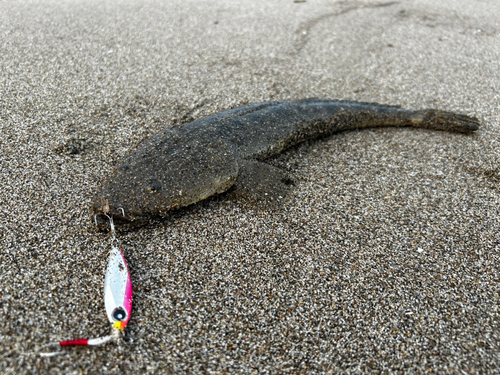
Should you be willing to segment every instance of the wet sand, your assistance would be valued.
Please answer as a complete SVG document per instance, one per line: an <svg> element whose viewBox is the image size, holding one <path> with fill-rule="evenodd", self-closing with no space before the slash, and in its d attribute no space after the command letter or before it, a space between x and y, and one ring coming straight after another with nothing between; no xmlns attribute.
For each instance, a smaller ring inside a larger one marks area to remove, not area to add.
<svg viewBox="0 0 500 375"><path fill-rule="evenodd" d="M499 296L500 204L500 109L500 5L495 1L403 1L399 2L269 1L216 1L124 2L71 1L60 3L46 0L36 3L0 2L0 216L0 373L289 373L430 372L474 374L491 372L500 366ZM34 354L44 343L65 339L102 336L110 333L101 295L110 242L109 234L97 232L88 218L92 194L125 153L153 133L221 110L256 102L309 97L334 98L391 104L416 109L431 107L478 116L484 125L475 136L416 129L381 129L346 132L301 145L270 161L294 177L294 191L283 207L268 209L231 201L225 194L181 210L168 219L119 235L131 271L134 290L133 314L122 341L100 348L70 348L57 358L39 358Z"/></svg>

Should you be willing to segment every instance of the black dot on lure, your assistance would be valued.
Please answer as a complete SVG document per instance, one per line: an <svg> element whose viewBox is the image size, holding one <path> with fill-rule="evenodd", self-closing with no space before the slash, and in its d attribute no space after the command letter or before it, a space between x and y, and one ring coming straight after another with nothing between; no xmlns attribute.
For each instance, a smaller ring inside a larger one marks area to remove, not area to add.
<svg viewBox="0 0 500 375"><path fill-rule="evenodd" d="M120 308L117 308L112 314L113 318L117 321L121 321L125 320L127 315L124 309Z"/></svg>

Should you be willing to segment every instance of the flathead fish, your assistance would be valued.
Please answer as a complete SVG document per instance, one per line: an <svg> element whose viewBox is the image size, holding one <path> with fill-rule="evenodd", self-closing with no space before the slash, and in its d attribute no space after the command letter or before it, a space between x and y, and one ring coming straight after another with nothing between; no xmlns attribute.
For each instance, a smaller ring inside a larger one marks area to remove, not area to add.
<svg viewBox="0 0 500 375"><path fill-rule="evenodd" d="M390 126L403 127L414 127L468 133L476 131L481 123L475 117L432 109L418 110L409 110L394 106L338 100L304 99L299 100L267 102L249 105L219 113L179 126L168 128L147 139L125 157L113 173L102 185L93 200L94 213L98 216L103 212L113 215L116 224L125 223L136 225L145 224L150 217L165 217L172 210L198 202L216 194L225 192L235 184L244 191L269 198L278 197L289 181L281 170L262 161L306 140L330 135L345 130ZM107 202L104 208L102 202Z"/></svg>

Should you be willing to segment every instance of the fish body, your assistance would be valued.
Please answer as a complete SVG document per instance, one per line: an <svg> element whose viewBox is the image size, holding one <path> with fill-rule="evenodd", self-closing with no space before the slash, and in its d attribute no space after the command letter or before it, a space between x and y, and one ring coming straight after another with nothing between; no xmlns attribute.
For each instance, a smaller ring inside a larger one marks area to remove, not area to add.
<svg viewBox="0 0 500 375"><path fill-rule="evenodd" d="M253 191L278 190L285 180L282 172L262 161L304 141L333 134L345 130L386 126L415 127L466 133L473 132L479 128L479 121L475 118L454 113L430 109L415 111L394 106L338 100L303 99L298 100L267 102L240 107L216 114L179 126L168 128L145 140L134 150L124 158L116 170L104 183L93 199L94 214L103 213L102 201L109 203L108 214L112 214L116 223L143 224L151 217L165 217L172 210L189 205L227 190L235 184L246 187Z"/></svg>

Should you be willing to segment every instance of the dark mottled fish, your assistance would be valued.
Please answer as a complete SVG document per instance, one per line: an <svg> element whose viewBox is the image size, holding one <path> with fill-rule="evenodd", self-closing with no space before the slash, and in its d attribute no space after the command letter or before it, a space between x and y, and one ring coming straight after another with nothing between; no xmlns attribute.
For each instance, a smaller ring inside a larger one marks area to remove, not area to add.
<svg viewBox="0 0 500 375"><path fill-rule="evenodd" d="M237 108L209 116L184 125L167 129L146 140L125 158L110 178L105 181L93 201L94 213L99 214L106 211L114 216L116 223L143 224L151 217L165 217L171 210L186 206L227 190L235 184L252 194L265 196L271 199L278 196L281 189L285 189L288 181L280 169L261 162L264 160L306 140L332 134L344 130L388 126L406 126L469 133L479 129L479 121L473 117L431 109L415 111L372 103L315 99L298 100L260 103ZM107 206L103 201L109 203L109 212Z"/></svg>

